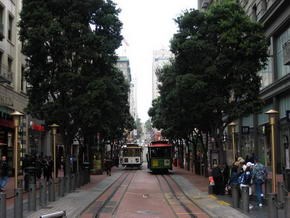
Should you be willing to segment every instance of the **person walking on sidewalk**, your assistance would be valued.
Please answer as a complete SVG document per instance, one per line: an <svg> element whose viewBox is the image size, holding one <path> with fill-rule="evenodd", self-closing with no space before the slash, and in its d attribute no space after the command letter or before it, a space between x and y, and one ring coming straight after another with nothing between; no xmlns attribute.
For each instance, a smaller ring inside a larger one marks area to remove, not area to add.
<svg viewBox="0 0 290 218"><path fill-rule="evenodd" d="M106 171L108 176L112 176L111 175L112 161L110 159L106 158L104 161L104 163L105 171Z"/></svg>
<svg viewBox="0 0 290 218"><path fill-rule="evenodd" d="M258 158L255 158L255 164L253 168L253 174L252 172L253 182L255 186L255 189L257 201L258 206L261 207L263 206L262 201L264 195L263 193L262 186L264 183L267 177L267 171L265 166L259 162Z"/></svg>
<svg viewBox="0 0 290 218"><path fill-rule="evenodd" d="M8 164L6 158L6 156L2 156L1 162L0 165L0 191L2 192L4 191L4 187L7 185L8 179Z"/></svg>

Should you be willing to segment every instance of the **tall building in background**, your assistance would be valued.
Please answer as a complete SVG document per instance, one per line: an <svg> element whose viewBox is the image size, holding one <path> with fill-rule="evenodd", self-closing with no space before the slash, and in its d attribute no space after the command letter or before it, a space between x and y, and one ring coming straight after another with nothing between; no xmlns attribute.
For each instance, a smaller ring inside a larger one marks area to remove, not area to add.
<svg viewBox="0 0 290 218"><path fill-rule="evenodd" d="M249 114L235 121L238 125L238 151L244 156L253 153L259 156L261 160L265 165L270 166L271 160L271 132L268 117L265 112L271 109L279 111L279 126L276 130L277 135L276 139L277 159L277 168L278 172L282 172L284 167L290 170L290 151L289 147L290 139L290 54L290 0L240 0L238 1L249 17L254 21L260 22L264 25L265 33L270 42L268 63L266 67L258 73L261 77L261 84L260 97L265 103L260 113ZM207 0L199 1L199 9L207 10L213 1Z"/></svg>
<svg viewBox="0 0 290 218"><path fill-rule="evenodd" d="M165 64L169 63L171 56L172 58L172 54L169 50L165 49L162 49L158 50L154 50L153 53L152 73L152 100L156 99L159 95L158 84L159 84L158 79L156 73L158 69L162 68Z"/></svg>
<svg viewBox="0 0 290 218"><path fill-rule="evenodd" d="M136 80L132 77L130 68L130 64L129 59L125 56L120 56L118 59L117 64L117 68L121 70L122 71L126 81L127 81L130 87L129 99L130 109L130 113L136 122L138 116L137 113L137 107L136 88Z"/></svg>

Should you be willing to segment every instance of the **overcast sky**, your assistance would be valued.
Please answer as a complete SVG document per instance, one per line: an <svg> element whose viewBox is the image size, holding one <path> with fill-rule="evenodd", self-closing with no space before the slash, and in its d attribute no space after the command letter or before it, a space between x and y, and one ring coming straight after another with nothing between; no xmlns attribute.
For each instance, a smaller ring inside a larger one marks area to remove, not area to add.
<svg viewBox="0 0 290 218"><path fill-rule="evenodd" d="M122 11L121 10L120 19L123 24L123 28L122 33L128 45L118 50L118 55L125 55L129 58L132 76L136 79L137 85L137 101L138 117L144 122L149 118L147 112L151 105L152 97L152 84L151 80L152 68L152 57L153 51L162 48L168 48L170 40L177 29L177 28L173 19L180 15L183 10L193 8L197 8L197 0L114 0Z"/></svg>

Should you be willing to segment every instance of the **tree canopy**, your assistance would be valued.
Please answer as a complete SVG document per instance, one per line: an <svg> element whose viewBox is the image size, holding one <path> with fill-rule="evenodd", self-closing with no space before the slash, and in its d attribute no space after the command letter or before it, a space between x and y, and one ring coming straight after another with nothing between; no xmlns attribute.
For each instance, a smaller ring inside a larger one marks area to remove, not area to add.
<svg viewBox="0 0 290 218"><path fill-rule="evenodd" d="M220 145L223 132L228 123L246 114L257 111L261 104L259 94L261 79L257 73L265 66L268 56L268 42L265 37L262 25L250 20L238 3L229 0L214 4L208 11L204 12L192 9L185 12L176 19L178 30L171 40L171 51L175 56L169 65L162 68L159 73L160 91L160 97L153 102L153 107L149 110L154 126L170 134L166 137L177 135L182 138L194 131L199 131L214 137L218 146Z"/></svg>
<svg viewBox="0 0 290 218"><path fill-rule="evenodd" d="M115 66L117 58L115 52L120 45L122 40L121 31L122 25L118 17L119 11L111 0L84 0L80 1L62 0L23 0L23 8L21 12L20 31L20 39L23 45L22 51L26 58L26 64L25 77L29 85L28 94L29 100L27 111L35 117L42 120L49 124L54 122L59 124L65 145L70 146L76 134L82 132L83 136L95 134L100 131L103 136L115 138L122 137L124 128L131 129L133 121L129 113L128 96L129 88L122 74Z"/></svg>

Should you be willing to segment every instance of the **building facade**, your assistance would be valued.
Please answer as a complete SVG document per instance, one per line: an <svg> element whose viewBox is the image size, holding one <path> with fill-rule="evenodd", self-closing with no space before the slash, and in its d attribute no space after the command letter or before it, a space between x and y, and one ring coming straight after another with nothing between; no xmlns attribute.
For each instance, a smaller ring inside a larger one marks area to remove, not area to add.
<svg viewBox="0 0 290 218"><path fill-rule="evenodd" d="M258 72L261 77L261 84L260 97L265 103L259 114L249 114L236 121L238 124L237 132L238 152L245 157L254 153L258 156L265 165L270 166L271 160L271 133L268 118L265 112L271 109L277 110L279 112L276 131L277 136L276 141L277 168L278 172L282 172L286 168L290 168L289 149L290 127L290 37L290 1L286 0L239 0L239 2L244 9L247 15L254 21L260 22L264 25L266 35L270 42L269 51L269 59L266 68ZM199 2L199 9L206 10L213 1L204 0ZM231 151L232 143L227 143L229 154Z"/></svg>
<svg viewBox="0 0 290 218"><path fill-rule="evenodd" d="M164 65L169 63L171 56L172 58L172 54L169 50L165 49L162 49L158 50L154 50L153 53L152 72L152 100L156 99L159 95L159 91L158 87L159 83L158 81L157 74L156 74L159 68L160 70Z"/></svg>
<svg viewBox="0 0 290 218"><path fill-rule="evenodd" d="M137 110L137 106L136 87L136 82L134 78L132 78L129 59L125 56L122 56L118 58L117 64L117 68L122 71L123 74L130 87L129 97L130 113L134 119L136 121L138 117Z"/></svg>

